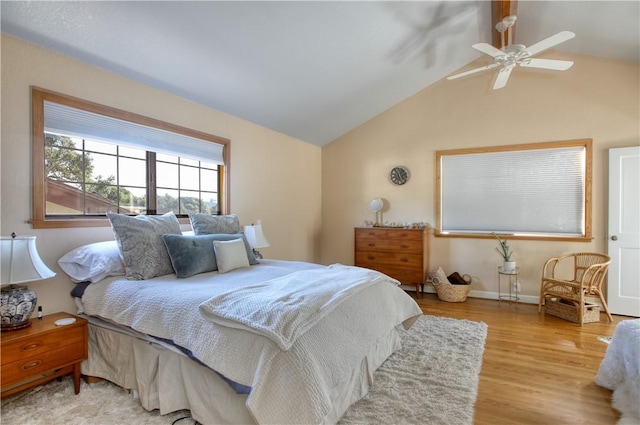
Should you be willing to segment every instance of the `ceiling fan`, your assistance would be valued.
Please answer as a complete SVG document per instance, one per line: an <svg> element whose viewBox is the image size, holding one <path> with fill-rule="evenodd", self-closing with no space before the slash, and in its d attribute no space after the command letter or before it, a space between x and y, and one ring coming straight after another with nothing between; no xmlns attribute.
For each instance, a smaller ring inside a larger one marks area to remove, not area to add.
<svg viewBox="0 0 640 425"><path fill-rule="evenodd" d="M576 36L572 31L562 31L528 47L520 44L512 44L512 28L517 18L513 15L506 17L495 26L496 30L500 32L502 48L499 49L488 43L476 43L472 47L494 58L494 63L447 77L448 81L486 70L500 68L493 85L493 90L505 87L512 71L517 65L524 67L538 68L563 71L568 69L573 65L572 61L532 58L532 56L565 41L570 40ZM505 33L509 34L505 43Z"/></svg>

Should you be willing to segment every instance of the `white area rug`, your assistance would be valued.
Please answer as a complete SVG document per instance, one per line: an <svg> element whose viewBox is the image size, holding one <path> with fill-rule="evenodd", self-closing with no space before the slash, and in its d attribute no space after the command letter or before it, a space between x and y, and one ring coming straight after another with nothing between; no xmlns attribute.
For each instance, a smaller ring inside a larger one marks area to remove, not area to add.
<svg viewBox="0 0 640 425"><path fill-rule="evenodd" d="M403 337L403 349L391 356L375 373L375 383L367 396L352 406L340 421L340 425L388 424L455 425L472 425L479 376L487 331L487 325L482 323L423 315ZM66 377L61 382L53 381L35 389L3 400L0 416L2 425L106 425L132 423L139 425L171 424L178 419L188 415L188 411L182 411L162 416L156 411L149 412L143 409L130 393L106 381L90 385L83 382L80 394L74 395L71 377ZM191 425L193 420L179 420L175 425Z"/></svg>

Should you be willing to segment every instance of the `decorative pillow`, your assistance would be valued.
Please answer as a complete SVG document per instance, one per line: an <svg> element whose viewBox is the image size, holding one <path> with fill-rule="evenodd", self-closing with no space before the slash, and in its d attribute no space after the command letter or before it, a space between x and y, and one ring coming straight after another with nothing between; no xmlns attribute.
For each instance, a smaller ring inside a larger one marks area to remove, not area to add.
<svg viewBox="0 0 640 425"><path fill-rule="evenodd" d="M170 212L160 216L152 216L140 215L133 217L121 214L107 213L109 219L121 252L125 268L125 277L132 280L142 280L173 273L171 261L162 237L163 234L181 234L180 225L174 213Z"/></svg>
<svg viewBox="0 0 640 425"><path fill-rule="evenodd" d="M429 278L431 278L434 283L447 283L449 282L447 278L447 276L444 271L441 267L437 267L439 268L435 269L428 273Z"/></svg>
<svg viewBox="0 0 640 425"><path fill-rule="evenodd" d="M213 271L217 269L216 260L212 243L215 235L203 235L199 236L191 235L184 235L164 234L163 240L168 252L172 266L175 271L177 278L186 278L201 273Z"/></svg>
<svg viewBox="0 0 640 425"><path fill-rule="evenodd" d="M189 216L195 235L210 234L235 234L241 232L239 221L237 215L233 214L229 215L212 215L200 213L190 213Z"/></svg>
<svg viewBox="0 0 640 425"><path fill-rule="evenodd" d="M177 277L184 278L197 274L218 270L217 262L215 252L213 246L213 241L228 241L238 239L243 239L246 253L250 265L259 264L248 242L242 233L237 234L188 235L177 235L171 234L163 235L163 239Z"/></svg>
<svg viewBox="0 0 640 425"><path fill-rule="evenodd" d="M68 252L59 259L58 263L65 273L69 275L72 281L76 283L88 281L94 283L99 281L109 276L125 275L125 271L124 264L116 240L110 241L87 244Z"/></svg>
<svg viewBox="0 0 640 425"><path fill-rule="evenodd" d="M249 267L249 262L243 240L239 238L229 241L213 241L213 246L215 253L219 273L225 273L240 268Z"/></svg>

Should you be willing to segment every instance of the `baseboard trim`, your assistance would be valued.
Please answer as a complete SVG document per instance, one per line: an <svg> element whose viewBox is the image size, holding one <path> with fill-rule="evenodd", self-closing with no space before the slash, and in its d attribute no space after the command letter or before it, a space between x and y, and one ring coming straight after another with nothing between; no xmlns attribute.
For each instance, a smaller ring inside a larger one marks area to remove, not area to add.
<svg viewBox="0 0 640 425"><path fill-rule="evenodd" d="M498 300L499 293L495 292L483 291L475 290L471 290L468 295L468 297L486 299ZM539 301L539 296L524 295L520 294L518 296L518 301L521 303L538 305ZM431 285L425 285L423 292L426 293L436 293L435 288ZM403 289L415 291L415 287L403 286ZM508 294L502 294L502 296L509 295Z"/></svg>

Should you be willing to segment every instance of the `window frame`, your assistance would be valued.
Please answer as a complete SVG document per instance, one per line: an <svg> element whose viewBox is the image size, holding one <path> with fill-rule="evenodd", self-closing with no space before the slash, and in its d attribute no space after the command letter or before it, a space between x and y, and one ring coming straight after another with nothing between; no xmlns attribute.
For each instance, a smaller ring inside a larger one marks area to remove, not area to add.
<svg viewBox="0 0 640 425"><path fill-rule="evenodd" d="M220 201L219 210L221 214L229 214L230 208L229 178L230 174L230 140L159 120L55 92L32 86L31 91L32 107L32 218L28 221L35 229L50 228L105 227L110 225L107 217L99 217L93 218L84 216L76 217L55 218L46 216L46 186L45 153L44 102L48 101L126 121L171 132L223 145L223 155L224 165L220 166L218 178L218 188ZM180 218L180 223L188 223L188 219Z"/></svg>
<svg viewBox="0 0 640 425"><path fill-rule="evenodd" d="M567 236L530 232L522 232L528 234L514 234L504 235L510 239L583 242L589 242L593 241L592 230L592 182L593 166L592 139L579 139L574 140L499 146L476 148L471 148L437 151L435 156L436 166L436 226L433 233L437 237L462 238L494 238L494 234L489 232L458 232L442 232L443 219L442 214L442 174L441 165L443 156L475 154L517 151L522 151L552 149L571 147L585 147L584 213L584 236Z"/></svg>

